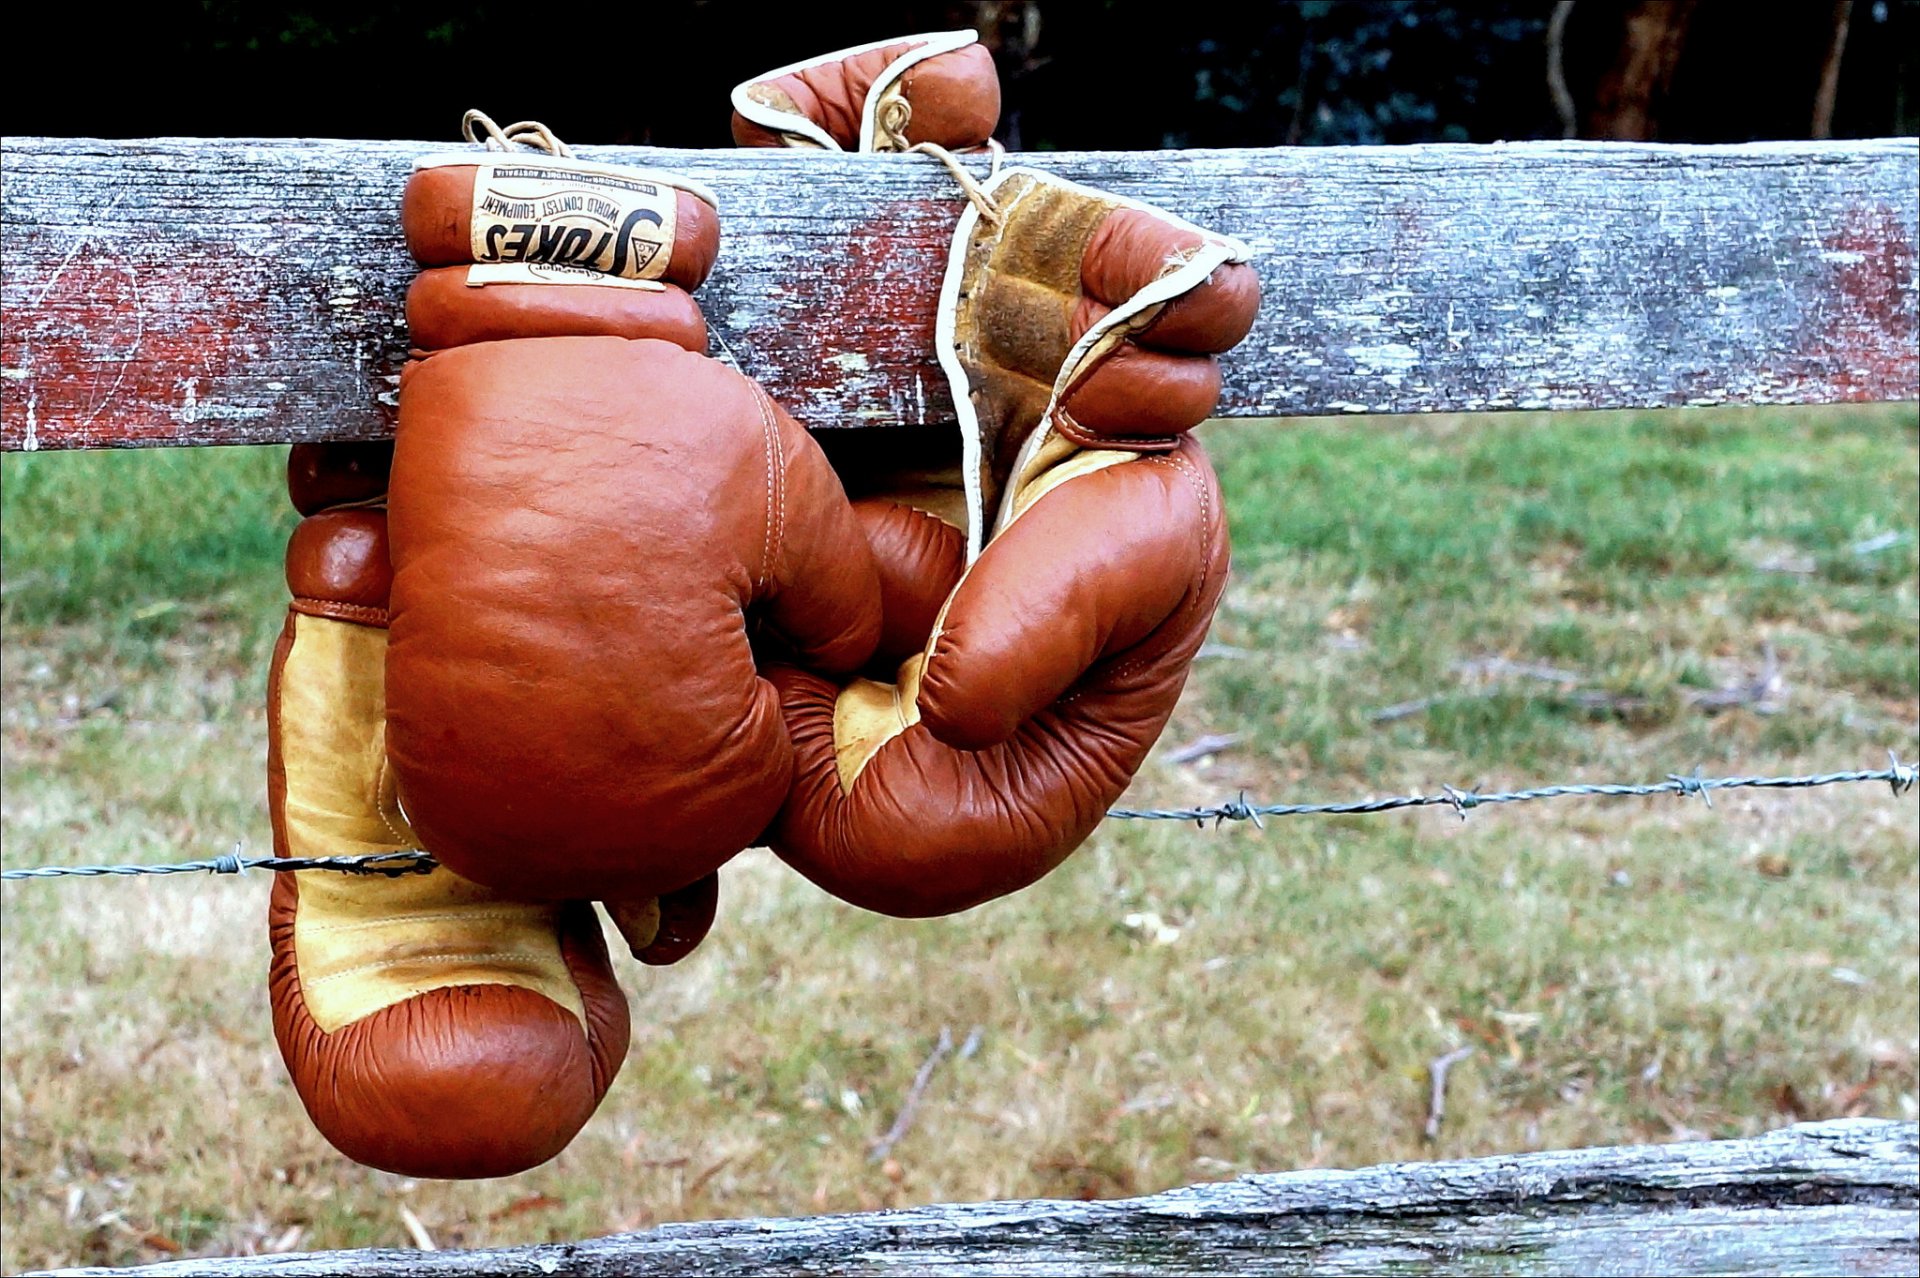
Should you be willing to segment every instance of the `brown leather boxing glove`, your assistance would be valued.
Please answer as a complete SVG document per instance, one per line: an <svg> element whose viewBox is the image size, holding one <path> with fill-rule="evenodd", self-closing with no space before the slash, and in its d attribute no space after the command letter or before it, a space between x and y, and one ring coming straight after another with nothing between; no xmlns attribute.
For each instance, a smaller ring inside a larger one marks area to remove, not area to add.
<svg viewBox="0 0 1920 1278"><path fill-rule="evenodd" d="M957 150L983 145L992 133L1000 108L999 84L991 54L970 30L909 36L846 49L770 71L734 88L732 132L737 143L746 146L792 146L867 152L904 150L922 141Z"/></svg>
<svg viewBox="0 0 1920 1278"><path fill-rule="evenodd" d="M521 1171L557 1154L593 1113L627 1052L628 1013L590 904L515 899L436 868L429 873L351 875L326 869L279 874L269 905L270 995L276 1038L297 1092L319 1130L342 1152L364 1163L401 1174L436 1177L499 1176ZM390 444L296 445L289 458L289 488L303 519L288 544L287 579L294 599L272 661L267 695L269 806L276 856L360 856L414 849L419 843L399 809L384 748L387 623L391 579L385 499ZM625 907L624 930L649 961L670 961L690 951L712 916L712 880L667 900Z"/></svg>
<svg viewBox="0 0 1920 1278"><path fill-rule="evenodd" d="M640 900L687 888L758 838L790 787L791 752L775 689L756 674L754 643L820 669L849 673L869 658L880 624L876 573L838 479L809 436L754 383L705 355L705 329L685 290L705 278L718 243L712 196L683 178L513 150L427 157L406 189L403 219L414 255L424 264L442 263L466 243L469 261L424 271L408 298L416 357L403 374L390 503L394 570L386 741L402 807L423 846L465 878L523 897Z"/></svg>
<svg viewBox="0 0 1920 1278"><path fill-rule="evenodd" d="M1202 449L1185 433L1212 412L1221 387L1217 358L1249 331L1260 295L1245 246L1152 209L1026 169L991 177L979 202L962 213L939 305L937 351L954 389L959 438L863 431L827 444L853 497L881 573L886 622L875 677L849 681L798 668L773 670L796 746L796 783L769 837L774 850L807 877L849 902L889 914L919 916L965 909L1037 881L1080 845L1128 783L1168 720L1224 587L1229 547L1219 488Z"/></svg>

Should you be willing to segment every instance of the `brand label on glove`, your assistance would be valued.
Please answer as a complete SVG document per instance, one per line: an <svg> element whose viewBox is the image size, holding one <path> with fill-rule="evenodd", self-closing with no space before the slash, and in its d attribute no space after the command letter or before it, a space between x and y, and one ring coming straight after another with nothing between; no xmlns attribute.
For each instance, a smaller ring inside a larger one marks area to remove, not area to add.
<svg viewBox="0 0 1920 1278"><path fill-rule="evenodd" d="M568 265L619 278L654 279L667 269L675 227L676 189L664 183L596 167L550 163L534 160L484 162L476 166L471 237L472 259L482 263L513 262Z"/></svg>
<svg viewBox="0 0 1920 1278"><path fill-rule="evenodd" d="M553 263L507 262L468 266L465 282L467 287L480 287L493 284L587 285L655 292L666 292L666 285L654 280L619 278L585 267Z"/></svg>

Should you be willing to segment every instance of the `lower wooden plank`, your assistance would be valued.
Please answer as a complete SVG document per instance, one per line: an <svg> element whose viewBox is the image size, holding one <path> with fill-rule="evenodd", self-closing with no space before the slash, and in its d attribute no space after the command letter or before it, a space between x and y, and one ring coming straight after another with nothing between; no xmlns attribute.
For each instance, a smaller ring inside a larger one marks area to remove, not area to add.
<svg viewBox="0 0 1920 1278"><path fill-rule="evenodd" d="M1920 394L1916 315L1920 168L1914 139L1705 147L1578 143L1036 155L1017 158L1243 237L1258 251L1266 301L1254 333L1226 360L1223 416L1904 400ZM373 439L390 433L396 376L407 352L401 300L411 269L399 239L397 199L413 156L447 147L425 142L7 139L0 143L0 307L0 449ZM675 168L719 191L725 230L720 265L701 295L719 355L759 379L809 427L913 426L950 420L950 397L931 352L934 297L962 199L949 173L930 157L581 147L583 156Z"/></svg>
<svg viewBox="0 0 1920 1278"><path fill-rule="evenodd" d="M1250 1176L1136 1199L1101 1202L1033 1201L936 1206L845 1216L681 1224L576 1243L456 1252L372 1250L170 1262L131 1270L75 1269L62 1274L513 1275L1029 1274L1052 1275L1223 1273L1267 1275L1320 1274L1913 1274L1920 1258L1920 1132L1911 1122L1842 1120L1795 1126L1752 1139L1534 1153L1482 1159Z"/></svg>

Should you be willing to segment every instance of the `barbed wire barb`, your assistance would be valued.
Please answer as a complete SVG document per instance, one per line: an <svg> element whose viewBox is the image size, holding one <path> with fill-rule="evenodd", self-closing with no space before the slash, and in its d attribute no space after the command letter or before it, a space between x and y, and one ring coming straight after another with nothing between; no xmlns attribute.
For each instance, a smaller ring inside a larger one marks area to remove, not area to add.
<svg viewBox="0 0 1920 1278"><path fill-rule="evenodd" d="M1870 782L1887 783L1896 798L1913 790L1920 779L1920 766L1903 761L1890 748L1888 768L1790 776L1737 776L1705 778L1698 765L1692 774L1667 773L1665 781L1646 784L1602 783L1567 783L1491 794L1443 783L1439 794L1418 794L1329 803L1261 805L1249 802L1244 789L1235 798L1216 805L1175 809L1110 809L1105 816L1119 820L1168 820L1190 822L1202 830L1230 821L1247 821L1264 830L1264 817L1322 815L1371 815L1416 807L1449 806L1464 823L1470 812L1484 806L1573 797L1646 797L1665 794L1700 798L1712 809L1712 791L1736 789L1799 789ZM440 863L423 849L404 849L372 854L297 858L240 856L243 844L236 842L233 851L211 859L167 864L63 865L4 870L0 878L7 881L72 877L139 876L197 873L240 875L253 868L284 872L318 870L393 877L430 873Z"/></svg>
<svg viewBox="0 0 1920 1278"><path fill-rule="evenodd" d="M1464 792L1451 785L1443 784L1442 788L1447 800L1463 824L1467 821L1469 811L1478 806L1481 801L1477 785L1473 790Z"/></svg>
<svg viewBox="0 0 1920 1278"><path fill-rule="evenodd" d="M1690 776L1668 774L1668 780L1677 784L1683 797L1698 796L1709 809L1713 808L1711 794L1702 775L1702 768L1698 764Z"/></svg>
<svg viewBox="0 0 1920 1278"><path fill-rule="evenodd" d="M1903 764L1894 750L1889 749L1888 753L1891 775L1889 783L1893 792L1896 797L1913 789L1916 783L1916 769L1914 765Z"/></svg>

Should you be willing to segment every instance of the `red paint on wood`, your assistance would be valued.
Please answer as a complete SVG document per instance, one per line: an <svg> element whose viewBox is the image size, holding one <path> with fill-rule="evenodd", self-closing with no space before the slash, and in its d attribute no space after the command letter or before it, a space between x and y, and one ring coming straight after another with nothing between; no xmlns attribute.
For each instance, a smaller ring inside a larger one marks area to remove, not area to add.
<svg viewBox="0 0 1920 1278"><path fill-rule="evenodd" d="M919 367L918 378L943 379L934 356L938 295L961 205L957 201L904 201L853 228L846 241L847 270L836 273L844 285L836 309L825 311L826 316L849 315L865 317L856 334L829 319L824 336L830 366L879 360L893 367ZM867 424L900 425L901 414L889 403L885 415ZM901 288L901 279L920 281L920 287Z"/></svg>
<svg viewBox="0 0 1920 1278"><path fill-rule="evenodd" d="M770 386L800 421L812 429L921 423L926 405L945 401L944 379L935 360L933 343L937 294L960 204L956 201L901 200L852 225L830 248L834 261L824 262L818 249L780 259L770 282L751 277L736 287L762 290L749 304L757 322L739 355L743 369Z"/></svg>
<svg viewBox="0 0 1920 1278"><path fill-rule="evenodd" d="M1837 232L1823 239L1828 273L1824 292L1834 300L1826 331L1810 335L1819 354L1833 362L1830 380L1837 400L1909 399L1920 395L1920 336L1913 299L1917 261L1912 229L1896 210L1877 204L1849 208Z"/></svg>
<svg viewBox="0 0 1920 1278"><path fill-rule="evenodd" d="M181 444L247 442L269 427L280 438L369 438L390 433L390 412L376 397L392 389L398 351L383 337L399 314L400 296L344 289L329 298L325 284L296 269L277 270L272 256L173 256L124 246L111 235L81 236L68 244L36 244L65 251L36 275L51 276L34 294L10 298L0 346L7 392L0 402L0 448L28 450L152 443ZM295 314L326 316L335 323L314 343L314 325L280 319Z"/></svg>
<svg viewBox="0 0 1920 1278"><path fill-rule="evenodd" d="M1253 335L1226 359L1221 416L1904 399L1916 395L1913 164L1910 139L1809 147L1603 148L1585 144L1153 156L1050 155L1042 167L1171 209L1256 243L1267 300ZM406 354L400 303L412 271L400 242L393 197L419 144L6 140L0 449L347 440L390 436L394 378ZM931 341L936 296L961 197L939 166L865 157L671 153L631 157L691 170L728 193L727 245L701 300L721 358L732 358L813 428L947 422L952 414Z"/></svg>

